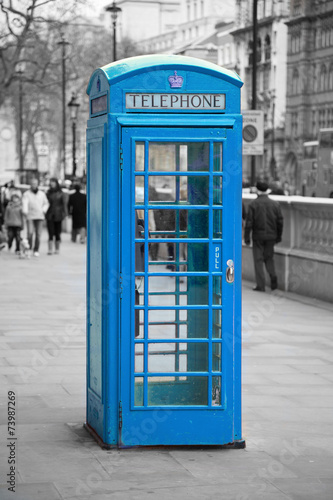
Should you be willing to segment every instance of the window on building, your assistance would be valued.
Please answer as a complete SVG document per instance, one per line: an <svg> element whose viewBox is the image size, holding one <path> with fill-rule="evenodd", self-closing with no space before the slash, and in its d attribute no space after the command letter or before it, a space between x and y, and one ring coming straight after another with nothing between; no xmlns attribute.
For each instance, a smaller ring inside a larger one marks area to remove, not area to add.
<svg viewBox="0 0 333 500"><path fill-rule="evenodd" d="M187 20L190 21L191 19L191 8L190 3L188 0L187 7Z"/></svg>
<svg viewBox="0 0 333 500"><path fill-rule="evenodd" d="M193 15L194 19L197 19L198 15L197 14L197 2L194 2L193 11Z"/></svg>
<svg viewBox="0 0 333 500"><path fill-rule="evenodd" d="M326 28L325 32L326 36L326 45L327 47L330 46L330 28L328 28L330 27Z"/></svg>
<svg viewBox="0 0 333 500"><path fill-rule="evenodd" d="M265 53L265 61L269 61L271 58L271 43L270 36L268 35L266 35L265 40L265 45L264 49Z"/></svg>
<svg viewBox="0 0 333 500"><path fill-rule="evenodd" d="M312 91L315 92L317 91L317 83L316 68L316 64L313 64L312 67Z"/></svg>
<svg viewBox="0 0 333 500"><path fill-rule="evenodd" d="M333 63L331 63L329 68L328 75L328 88L329 90L333 90Z"/></svg>
<svg viewBox="0 0 333 500"><path fill-rule="evenodd" d="M261 58L262 48L262 44L260 36L257 41L257 46L256 61L257 63L261 62L262 56Z"/></svg>
<svg viewBox="0 0 333 500"><path fill-rule="evenodd" d="M312 136L315 137L317 136L317 129L316 114L316 110L312 110Z"/></svg>
<svg viewBox="0 0 333 500"><path fill-rule="evenodd" d="M333 43L333 24L330 28L330 44L332 47Z"/></svg>
<svg viewBox="0 0 333 500"><path fill-rule="evenodd" d="M327 72L326 65L324 64L322 64L320 71L320 89L318 89L322 92L326 90L327 86Z"/></svg>
<svg viewBox="0 0 333 500"><path fill-rule="evenodd" d="M225 64L229 64L230 62L230 44L226 44L224 54L224 62Z"/></svg>
<svg viewBox="0 0 333 500"><path fill-rule="evenodd" d="M251 39L248 44L248 65L251 66L252 66L253 60L253 43Z"/></svg>
<svg viewBox="0 0 333 500"><path fill-rule="evenodd" d="M298 135L298 114L299 113L295 112L291 114L291 133L292 137L296 138Z"/></svg>
<svg viewBox="0 0 333 500"><path fill-rule="evenodd" d="M264 78L263 87L264 91L267 91L270 87L269 83L270 77L270 70L269 68L265 68L264 71Z"/></svg>
<svg viewBox="0 0 333 500"><path fill-rule="evenodd" d="M224 63L224 51L223 47L220 47L218 52L219 58L218 64L221 65L225 64Z"/></svg>
<svg viewBox="0 0 333 500"><path fill-rule="evenodd" d="M296 95L299 94L299 73L297 69L296 68L293 70L292 79L292 95Z"/></svg>
<svg viewBox="0 0 333 500"><path fill-rule="evenodd" d="M323 49L326 45L326 35L325 31L327 30L323 29L321 33L321 46Z"/></svg>
<svg viewBox="0 0 333 500"><path fill-rule="evenodd" d="M204 17L204 0L201 0L201 17Z"/></svg>

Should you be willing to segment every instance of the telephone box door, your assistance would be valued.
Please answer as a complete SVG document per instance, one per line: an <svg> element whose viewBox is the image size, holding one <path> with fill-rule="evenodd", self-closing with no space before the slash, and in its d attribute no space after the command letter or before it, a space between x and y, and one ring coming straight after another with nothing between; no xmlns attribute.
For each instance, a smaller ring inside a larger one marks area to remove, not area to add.
<svg viewBox="0 0 333 500"><path fill-rule="evenodd" d="M235 263L235 245L234 228L241 213L234 196L234 187L242 173L233 167L231 175L229 166L235 164L236 146L233 142L233 129L209 128L158 128L123 127L122 132L121 228L121 271L120 400L119 446L222 444L234 442L234 300L237 293L233 276L241 271L239 262Z"/></svg>

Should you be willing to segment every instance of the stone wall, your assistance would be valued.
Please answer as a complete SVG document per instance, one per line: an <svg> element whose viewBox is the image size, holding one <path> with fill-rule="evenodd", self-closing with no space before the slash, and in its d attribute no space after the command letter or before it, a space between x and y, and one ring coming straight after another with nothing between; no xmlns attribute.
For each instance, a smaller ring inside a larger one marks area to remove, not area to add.
<svg viewBox="0 0 333 500"><path fill-rule="evenodd" d="M324 198L317 198L277 196L270 196L280 203L284 219L284 228L282 242L275 246L275 260L280 289L321 300L333 302L333 200ZM243 267L242 272L243 278L254 282L254 271L252 255L252 249L243 245ZM243 194L243 200L246 207L257 195ZM267 285L269 288L269 280L267 275Z"/></svg>

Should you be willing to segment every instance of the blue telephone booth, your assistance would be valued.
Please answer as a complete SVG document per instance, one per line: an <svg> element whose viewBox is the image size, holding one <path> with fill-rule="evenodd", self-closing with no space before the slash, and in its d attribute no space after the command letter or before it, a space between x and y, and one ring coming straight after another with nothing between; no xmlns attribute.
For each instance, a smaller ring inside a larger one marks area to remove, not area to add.
<svg viewBox="0 0 333 500"><path fill-rule="evenodd" d="M153 55L121 60L96 70L91 77L87 90L90 100L90 114L87 131L88 233L87 278L87 427L105 447L171 445L222 445L245 446L241 430L241 149L242 120L240 113L240 89L242 82L236 74L208 62L183 56Z"/></svg>

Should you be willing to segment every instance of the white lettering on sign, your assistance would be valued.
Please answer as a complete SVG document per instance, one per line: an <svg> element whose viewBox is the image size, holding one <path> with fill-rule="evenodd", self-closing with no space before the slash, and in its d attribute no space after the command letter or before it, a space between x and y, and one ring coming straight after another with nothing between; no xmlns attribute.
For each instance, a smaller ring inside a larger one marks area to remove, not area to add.
<svg viewBox="0 0 333 500"><path fill-rule="evenodd" d="M216 271L220 271L221 269L221 247L219 246L215 246L215 253L214 266L214 270Z"/></svg>
<svg viewBox="0 0 333 500"><path fill-rule="evenodd" d="M220 111L225 109L225 94L182 94L142 93L126 93L126 109L131 110L141 110L145 109L152 110L195 110Z"/></svg>

